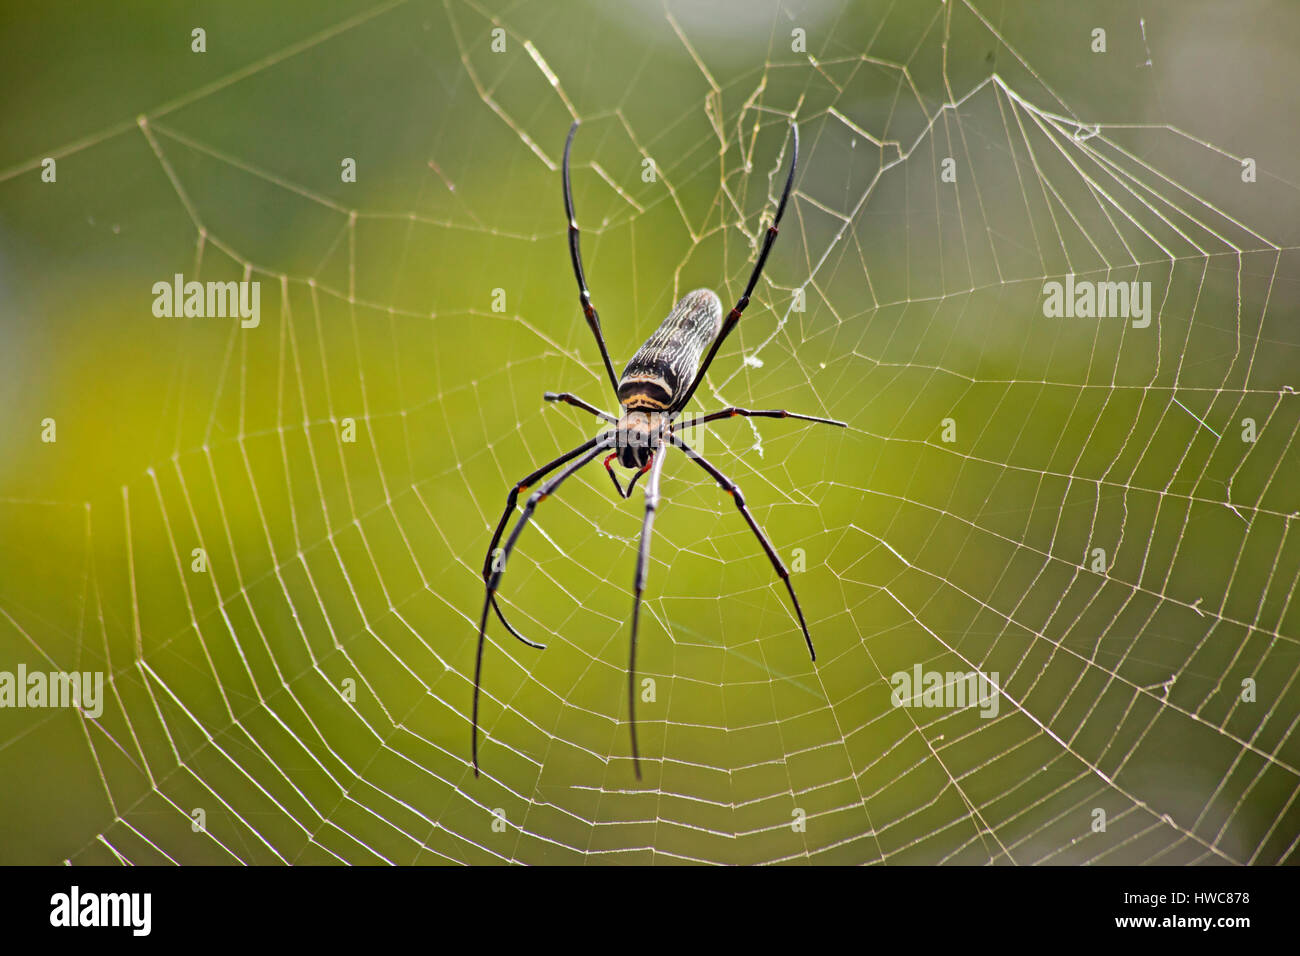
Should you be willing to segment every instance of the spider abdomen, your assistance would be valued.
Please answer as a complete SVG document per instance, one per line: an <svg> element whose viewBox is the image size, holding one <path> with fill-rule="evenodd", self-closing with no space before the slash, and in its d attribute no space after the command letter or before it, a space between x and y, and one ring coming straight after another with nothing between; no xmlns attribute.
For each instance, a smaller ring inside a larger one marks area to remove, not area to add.
<svg viewBox="0 0 1300 956"><path fill-rule="evenodd" d="M619 383L617 395L620 403L629 409L666 410L694 380L704 351L718 335L722 324L722 305L717 295L709 289L698 289L684 295L663 322L628 362Z"/></svg>

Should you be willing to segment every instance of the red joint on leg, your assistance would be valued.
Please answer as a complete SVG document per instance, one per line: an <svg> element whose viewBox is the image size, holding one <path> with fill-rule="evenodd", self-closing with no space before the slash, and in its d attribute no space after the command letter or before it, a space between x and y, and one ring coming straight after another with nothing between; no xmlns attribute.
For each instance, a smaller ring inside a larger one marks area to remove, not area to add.
<svg viewBox="0 0 1300 956"><path fill-rule="evenodd" d="M618 453L616 452L607 456L604 460L603 465L620 495L625 498L627 497L617 477L610 466L610 462L618 457Z"/></svg>

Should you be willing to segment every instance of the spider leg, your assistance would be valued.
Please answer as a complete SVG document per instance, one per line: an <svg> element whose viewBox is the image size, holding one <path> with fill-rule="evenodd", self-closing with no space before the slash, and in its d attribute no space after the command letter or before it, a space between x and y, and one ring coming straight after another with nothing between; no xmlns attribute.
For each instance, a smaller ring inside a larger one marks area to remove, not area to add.
<svg viewBox="0 0 1300 956"><path fill-rule="evenodd" d="M635 716L636 684L636 655L640 608L648 570L648 562L654 517L658 506L660 477L667 449L661 445L659 450L653 454L653 460L647 462L647 468L652 467L645 491L645 509L634 582L635 595L632 622L629 664L628 700L633 762L637 780L641 778ZM645 467L637 475L644 473Z"/></svg>
<svg viewBox="0 0 1300 956"><path fill-rule="evenodd" d="M778 228L790 196L798 160L799 139L798 126L792 122L791 126L793 143L791 163L784 188L771 224L768 229L754 267L743 294L726 317L719 333L699 368L691 385L673 405L672 411L679 412L684 409L699 386L722 344L739 321L749 302L778 233Z"/></svg>
<svg viewBox="0 0 1300 956"><path fill-rule="evenodd" d="M707 413L694 417L688 423L684 422L681 427L691 427L713 421L736 416L774 418L790 418L845 427L846 423L842 421L794 413L784 410L752 410L733 406L717 411Z"/></svg>
<svg viewBox="0 0 1300 956"><path fill-rule="evenodd" d="M579 123L576 119L571 126L564 148L562 170L562 176L565 211L568 222L568 234L572 265L579 289L581 306L587 322L597 342L606 371L616 396L618 389L618 381L603 336L598 314L592 302L586 281L579 245L579 230L575 217L570 178L570 150Z"/></svg>
<svg viewBox="0 0 1300 956"><path fill-rule="evenodd" d="M712 477L726 493L733 497L738 509L761 544L778 576L782 579L788 590L794 607L812 660L816 660L813 644L798 600L789 578L789 573L769 539L754 519L747 506L739 486L727 477L701 455L689 446L676 435L670 434L668 440L683 451Z"/></svg>
<svg viewBox="0 0 1300 956"><path fill-rule="evenodd" d="M651 458L647 460L646 464L634 474L629 483L626 497L630 498L632 492L637 482L653 465L653 452Z"/></svg>
<svg viewBox="0 0 1300 956"><path fill-rule="evenodd" d="M612 433L604 433L559 460L578 459L545 482L529 496L520 518L509 536L497 567L492 560L492 550L489 551L489 575L486 580L486 591L477 640L472 718L472 759L475 776L479 774L477 757L478 749L478 716L483 652L485 643L487 616L510 554L539 503L555 491L568 477L593 460L616 439Z"/></svg>
<svg viewBox="0 0 1300 956"><path fill-rule="evenodd" d="M606 471L609 475L620 497L626 499L630 495L625 493L617 477L611 467L610 462L618 457L618 453L616 452L611 454L604 459L603 465Z"/></svg>
<svg viewBox="0 0 1300 956"><path fill-rule="evenodd" d="M604 466L620 496L624 499L630 498L633 489L639 478L649 470L653 462L653 452L644 465L634 474L626 490L621 485L612 469L610 462L619 457L617 451L604 459Z"/></svg>
<svg viewBox="0 0 1300 956"><path fill-rule="evenodd" d="M485 584L489 581L493 570L494 556L508 520L515 508L519 492L525 490L537 481L561 465L594 447L601 440L602 436L598 436L544 465L531 473L514 485L508 495L506 506L494 533L485 558L482 574ZM523 643L537 649L544 649L545 645L528 640L509 624L493 596L492 605L502 623L510 633Z"/></svg>
<svg viewBox="0 0 1300 956"><path fill-rule="evenodd" d="M617 424L618 419L568 392L557 393L548 391L544 393L544 400L551 402L562 402L572 405L590 413L610 424Z"/></svg>
<svg viewBox="0 0 1300 956"><path fill-rule="evenodd" d="M542 650L546 649L546 645L531 640L522 635L505 617L494 594L492 601L492 607L498 618L507 631L518 640L525 645L538 650Z"/></svg>

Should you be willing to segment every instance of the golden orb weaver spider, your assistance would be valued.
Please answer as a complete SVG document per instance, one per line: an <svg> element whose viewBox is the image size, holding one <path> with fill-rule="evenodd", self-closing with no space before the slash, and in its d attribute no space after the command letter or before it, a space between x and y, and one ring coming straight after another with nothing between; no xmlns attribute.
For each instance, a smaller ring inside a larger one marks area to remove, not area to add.
<svg viewBox="0 0 1300 956"><path fill-rule="evenodd" d="M569 393L546 392L543 398L576 406L615 426L529 473L510 490L506 506L489 545L482 573L486 588L476 647L472 724L472 764L478 777L478 720L484 644L489 610L493 610L509 633L530 647L545 648L523 636L507 621L495 598L509 556L539 503L556 491L570 476L611 448L603 464L621 497L629 498L638 479L649 471L635 577L629 664L628 700L634 770L641 777L635 718L636 652L639 617L655 512L658 506L660 477L667 445L679 449L704 470L732 498L788 590L812 660L816 661L813 643L786 567L747 507L739 487L676 434L675 426L720 348L745 311L774 242L791 192L798 160L799 137L797 124L792 123L792 158L782 195L744 292L724 320L718 295L705 288L687 293L626 365L622 377L616 377L585 279L570 183L570 152L579 121L574 120L564 146L562 174L570 253L583 313L595 339L622 414L618 418ZM798 419L845 427L845 422L779 410L757 410L729 407L694 418L693 425L736 416ZM563 465L568 465L530 494L519 519L498 555L498 546L519 494ZM623 468L636 470L625 490L610 465L615 458Z"/></svg>

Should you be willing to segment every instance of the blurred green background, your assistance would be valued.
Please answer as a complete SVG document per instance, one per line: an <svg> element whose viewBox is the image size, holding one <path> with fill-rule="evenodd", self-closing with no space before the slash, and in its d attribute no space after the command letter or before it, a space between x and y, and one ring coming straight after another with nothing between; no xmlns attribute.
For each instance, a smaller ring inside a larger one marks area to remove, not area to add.
<svg viewBox="0 0 1300 956"><path fill-rule="evenodd" d="M0 668L106 670L110 699L95 722L68 711L0 710L0 863L508 862L1271 863L1293 861L1300 824L1297 484L1296 62L1300 14L1291 4L989 2L949 3L310 3L4 5L0 32ZM846 432L788 422L723 422L697 443L743 490L794 574L819 654L810 665L783 590L729 499L681 456L666 463L638 664L656 692L639 710L644 781L633 777L625 709L627 624L641 500L619 501L593 466L546 504L512 560L501 594L508 614L547 651L519 646L492 620L485 662L483 778L469 772L469 710L482 557L512 481L595 432L590 417L540 400L552 388L611 405L569 273L557 166L569 122L580 117L573 177L589 281L619 368L684 292L708 285L729 305L741 290L788 161L790 116L803 134L797 192L754 302L696 403L787 409L848 420ZM1070 272L1096 280L1152 282L1153 325L1042 317L1042 284ZM891 708L889 675L919 663L929 670L997 672L1005 691L999 713ZM173 277L261 282L261 322L154 318L152 288Z"/></svg>

